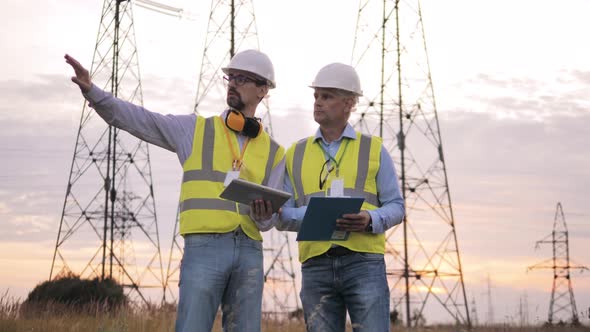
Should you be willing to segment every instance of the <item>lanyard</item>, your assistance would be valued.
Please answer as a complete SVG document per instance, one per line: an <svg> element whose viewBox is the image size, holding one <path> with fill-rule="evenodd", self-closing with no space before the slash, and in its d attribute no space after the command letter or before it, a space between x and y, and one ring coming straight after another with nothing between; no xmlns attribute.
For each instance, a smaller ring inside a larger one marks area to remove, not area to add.
<svg viewBox="0 0 590 332"><path fill-rule="evenodd" d="M238 171L240 170L243 163L243 159L247 145L248 145L250 139L247 137L245 142L242 147L241 153L239 157L238 156L230 138L228 129L227 129L226 125L223 125L227 140L231 150L234 160L233 158L232 167L232 171Z"/></svg>
<svg viewBox="0 0 590 332"><path fill-rule="evenodd" d="M336 166L336 176L339 177L339 166L346 151L349 143L351 139L347 139L345 144L344 149L338 161L328 153L327 152L322 146L322 145L319 141L315 141L319 144L318 145L323 152L326 157L328 157L328 159L334 162Z"/></svg>

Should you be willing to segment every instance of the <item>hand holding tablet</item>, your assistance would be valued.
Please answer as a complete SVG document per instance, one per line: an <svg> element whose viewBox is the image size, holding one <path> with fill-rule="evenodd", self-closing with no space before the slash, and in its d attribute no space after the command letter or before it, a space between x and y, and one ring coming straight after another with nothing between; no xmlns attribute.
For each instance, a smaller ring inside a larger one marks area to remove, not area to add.
<svg viewBox="0 0 590 332"><path fill-rule="evenodd" d="M291 196L291 194L280 190L254 183L239 178L231 181L229 184L220 195L221 198L248 205L253 201L259 199L266 201L270 201L272 205L272 209L273 213L277 213L279 209Z"/></svg>

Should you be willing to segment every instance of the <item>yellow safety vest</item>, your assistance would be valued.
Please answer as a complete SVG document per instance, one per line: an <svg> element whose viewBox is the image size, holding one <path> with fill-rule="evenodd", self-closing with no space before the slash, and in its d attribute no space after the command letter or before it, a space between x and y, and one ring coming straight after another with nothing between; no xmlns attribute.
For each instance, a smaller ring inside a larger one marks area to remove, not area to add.
<svg viewBox="0 0 590 332"><path fill-rule="evenodd" d="M340 160L339 175L344 181L344 195L352 197L365 197L361 210L372 210L380 206L377 195L376 175L380 166L380 155L383 141L379 138L356 133L356 139L344 138L334 159ZM299 207L308 205L310 198L314 196L324 197L327 193L319 188L320 169L326 158L315 137L310 137L293 144L288 150L286 156L287 171L294 190L295 205ZM357 232L351 232L346 241L299 241L299 261L303 262L310 258L323 254L334 244L342 246L358 252L377 253L385 253L385 234L377 234ZM324 188L329 188L336 172L332 171L329 176ZM345 149L347 139L350 140L346 149L344 158L340 159Z"/></svg>
<svg viewBox="0 0 590 332"><path fill-rule="evenodd" d="M232 163L234 159L227 137L225 125L221 117L217 116L206 118L198 116L196 121L192 152L183 165L183 180L181 188L180 207L180 234L203 233L222 233L229 232L240 226L249 237L256 240L262 240L259 230L249 215L250 208L246 205L223 199L219 197L224 188L224 182L227 172L232 169ZM254 183L267 185L272 168L280 162L284 155L284 148L274 141L266 132L262 132L257 138L251 139L246 149L239 177ZM239 144L235 133L229 130L229 136L235 149L239 150Z"/></svg>

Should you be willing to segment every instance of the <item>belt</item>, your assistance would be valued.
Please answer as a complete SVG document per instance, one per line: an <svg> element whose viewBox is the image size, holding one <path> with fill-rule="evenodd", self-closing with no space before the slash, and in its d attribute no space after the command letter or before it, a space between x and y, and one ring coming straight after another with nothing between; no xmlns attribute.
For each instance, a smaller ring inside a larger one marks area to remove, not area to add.
<svg viewBox="0 0 590 332"><path fill-rule="evenodd" d="M342 246L334 246L336 247L332 247L322 255L328 257L338 257L348 255L356 252Z"/></svg>

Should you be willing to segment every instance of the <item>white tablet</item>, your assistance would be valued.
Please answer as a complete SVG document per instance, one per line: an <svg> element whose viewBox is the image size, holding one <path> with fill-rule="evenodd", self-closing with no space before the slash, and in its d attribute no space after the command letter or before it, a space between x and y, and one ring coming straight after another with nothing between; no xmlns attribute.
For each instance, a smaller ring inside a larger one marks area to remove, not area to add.
<svg viewBox="0 0 590 332"><path fill-rule="evenodd" d="M271 201L273 212L277 212L280 207L291 197L290 193L251 182L241 179L233 179L220 195L221 198L248 205L254 200L258 199L262 199L266 201Z"/></svg>

